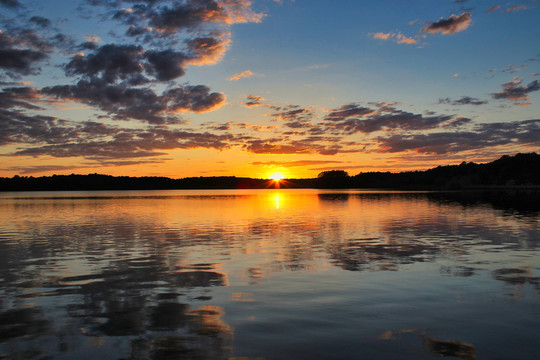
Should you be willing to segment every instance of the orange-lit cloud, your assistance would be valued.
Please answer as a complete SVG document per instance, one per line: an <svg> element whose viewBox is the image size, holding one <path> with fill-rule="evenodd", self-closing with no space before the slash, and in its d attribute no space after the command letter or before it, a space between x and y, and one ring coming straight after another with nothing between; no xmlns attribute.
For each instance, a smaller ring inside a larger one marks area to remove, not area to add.
<svg viewBox="0 0 540 360"><path fill-rule="evenodd" d="M254 73L249 70L247 70L242 72L241 72L234 75L228 78L227 80L232 81L237 81L242 78L246 78L250 77L254 75Z"/></svg>
<svg viewBox="0 0 540 360"><path fill-rule="evenodd" d="M384 40L388 40L392 35L392 33L385 33L380 32L372 34L373 38L378 39Z"/></svg>
<svg viewBox="0 0 540 360"><path fill-rule="evenodd" d="M318 165L336 163L342 163L342 161L329 161L307 160L300 160L296 161L276 161L256 162L252 162L251 165L257 166L280 167L300 167Z"/></svg>
<svg viewBox="0 0 540 360"><path fill-rule="evenodd" d="M385 33L380 32L376 33L370 34L373 38L383 40L391 40L399 44L409 44L407 45L417 44L418 42L415 38L411 37L408 37L399 32L393 32Z"/></svg>
<svg viewBox="0 0 540 360"><path fill-rule="evenodd" d="M202 37L193 39L187 41L188 48L192 54L192 58L186 61L186 65L208 65L215 64L221 60L229 47L231 42L230 38L224 37Z"/></svg>
<svg viewBox="0 0 540 360"><path fill-rule="evenodd" d="M246 100L245 105L248 107L260 106L265 105L261 102L265 100L263 97L252 95L248 95L246 98Z"/></svg>

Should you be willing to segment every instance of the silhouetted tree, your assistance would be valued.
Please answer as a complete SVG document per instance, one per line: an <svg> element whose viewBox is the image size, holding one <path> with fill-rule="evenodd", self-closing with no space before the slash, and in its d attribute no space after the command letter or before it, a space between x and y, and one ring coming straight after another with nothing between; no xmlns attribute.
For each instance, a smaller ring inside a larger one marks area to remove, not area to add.
<svg viewBox="0 0 540 360"><path fill-rule="evenodd" d="M319 187L326 188L345 188L350 187L350 179L349 175L346 171L342 170L331 170L329 171L324 171L318 174L318 179L317 183Z"/></svg>

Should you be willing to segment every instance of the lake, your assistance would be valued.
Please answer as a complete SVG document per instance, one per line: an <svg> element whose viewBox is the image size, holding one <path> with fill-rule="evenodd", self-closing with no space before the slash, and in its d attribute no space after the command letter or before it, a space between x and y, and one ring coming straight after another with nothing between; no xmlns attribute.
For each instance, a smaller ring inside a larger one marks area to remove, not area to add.
<svg viewBox="0 0 540 360"><path fill-rule="evenodd" d="M540 336L540 203L538 193L455 193L305 190L112 191L94 192L0 193L0 359L438 359L442 357L462 359L537 359Z"/></svg>

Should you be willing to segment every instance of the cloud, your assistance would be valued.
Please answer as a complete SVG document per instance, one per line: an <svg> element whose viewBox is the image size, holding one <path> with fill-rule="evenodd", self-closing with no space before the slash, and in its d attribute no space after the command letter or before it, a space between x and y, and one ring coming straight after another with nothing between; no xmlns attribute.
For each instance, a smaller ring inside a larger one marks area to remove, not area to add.
<svg viewBox="0 0 540 360"><path fill-rule="evenodd" d="M418 42L415 38L411 37L408 37L399 32L391 32L387 33L377 32L379 33L374 33L370 34L373 38L383 40L391 40L399 44L409 44L407 45L417 44Z"/></svg>
<svg viewBox="0 0 540 360"><path fill-rule="evenodd" d="M494 12L501 8L501 5L495 5L486 10L486 13L489 13Z"/></svg>
<svg viewBox="0 0 540 360"><path fill-rule="evenodd" d="M373 37L373 38L383 40L389 40L392 35L392 33L383 33L380 32L371 34Z"/></svg>
<svg viewBox="0 0 540 360"><path fill-rule="evenodd" d="M41 96L40 95L39 90L29 87L14 87L10 88L4 88L0 93L0 108L4 111L10 111L7 109L16 108L21 108L25 109L38 110L42 108L36 105L35 104L36 100L39 100Z"/></svg>
<svg viewBox="0 0 540 360"><path fill-rule="evenodd" d="M419 153L439 154L454 153L468 150L479 149L503 145L517 144L522 145L532 145L536 146L540 145L540 119L517 122L480 124L472 131L444 132L438 132L427 134L397 134L387 137L379 137L375 139L378 143L380 148L379 152L396 152L413 151Z"/></svg>
<svg viewBox="0 0 540 360"><path fill-rule="evenodd" d="M245 129L249 129L260 132L265 132L273 130L278 128L278 126L272 125L257 125L246 123L230 123L230 125L238 126L239 127Z"/></svg>
<svg viewBox="0 0 540 360"><path fill-rule="evenodd" d="M118 80L126 80L131 78L144 72L144 67L142 63L145 52L141 46L133 45L123 45L107 44L96 49L95 53L87 55L81 54L74 55L69 63L65 66L66 74L69 76L81 75L89 77L99 77L107 83L113 83ZM155 64L151 62L152 56L152 51L148 63L150 71L154 70Z"/></svg>
<svg viewBox="0 0 540 360"><path fill-rule="evenodd" d="M523 102L528 101L530 97L529 93L534 92L540 90L540 84L538 80L534 80L526 86L519 86L523 82L517 78L514 78L514 80L503 84L503 90L499 92L491 94L492 98L499 100L506 100L515 101L517 105L519 101Z"/></svg>
<svg viewBox="0 0 540 360"><path fill-rule="evenodd" d="M520 4L521 5L516 5L511 7L504 11L502 12L507 13L515 11L528 9L527 6Z"/></svg>
<svg viewBox="0 0 540 360"><path fill-rule="evenodd" d="M361 106L357 104L346 104L348 105L343 105L336 109L330 111L328 115L325 118L325 120L330 121L342 121L350 117L363 116L372 114L376 112L376 110Z"/></svg>
<svg viewBox="0 0 540 360"><path fill-rule="evenodd" d="M29 20L29 21L34 23L39 26L43 28L46 28L50 26L51 25L51 21L49 19L39 16L32 16Z"/></svg>
<svg viewBox="0 0 540 360"><path fill-rule="evenodd" d="M270 106L270 108L275 111L269 115L278 120L284 121L286 123L284 125L290 128L296 129L303 128L309 128L313 127L310 121L314 115L311 109L305 108L298 105L289 105L284 107L278 106Z"/></svg>
<svg viewBox="0 0 540 360"><path fill-rule="evenodd" d="M30 30L24 30L22 31L14 32L10 34L0 31L0 69L5 70L7 75L13 78L23 75L38 74L40 69L35 65L47 58L49 53L53 47L52 45L37 34Z"/></svg>
<svg viewBox="0 0 540 360"><path fill-rule="evenodd" d="M253 162L249 165L259 166L278 167L300 167L317 165L337 163L343 163L342 161L320 160L299 160L297 161L275 161L257 162Z"/></svg>
<svg viewBox="0 0 540 360"><path fill-rule="evenodd" d="M229 141L232 136L201 133L155 128L150 128L145 130L133 130L127 129L119 132L110 140L94 136L86 141L82 142L67 142L26 148L12 153L13 156L41 156L46 155L59 158L74 157L81 157L92 160L111 159L124 159L159 156L168 154L163 150L206 148L210 148L222 150L230 147Z"/></svg>
<svg viewBox="0 0 540 360"><path fill-rule="evenodd" d="M445 35L452 34L466 30L470 26L471 22L471 14L467 12L458 16L456 15L451 15L448 19L442 18L439 21L431 23L427 26L421 29L422 32L427 33L431 33L433 34L439 32Z"/></svg>
<svg viewBox="0 0 540 360"><path fill-rule="evenodd" d="M326 140L317 138L308 138L310 137L300 140L284 140L279 138L271 139L256 139L248 141L243 147L244 150L257 154L312 154L317 153L321 155L334 155L342 151L343 147L338 144L321 144L320 142L326 142Z"/></svg>
<svg viewBox="0 0 540 360"><path fill-rule="evenodd" d="M177 116L172 116L180 112L193 112L198 113L207 112L222 106L225 102L225 95L220 93L211 93L209 88L203 85L184 85L164 91L161 95L157 95L152 88L135 88L122 84L109 84L105 81L98 79L80 80L76 85L60 85L42 88L42 92L47 95L66 100L84 103L98 108L112 115L112 119L119 120L135 119L153 124L176 124L180 122Z"/></svg>
<svg viewBox="0 0 540 360"><path fill-rule="evenodd" d="M186 42L190 57L186 64L191 65L205 65L214 64L221 60L230 45L231 40L225 36L230 34L222 34L222 37L199 37L187 40Z"/></svg>
<svg viewBox="0 0 540 360"><path fill-rule="evenodd" d="M424 116L420 114L415 114L408 112L403 112L399 114L383 114L374 116L367 119L350 119L338 124L334 125L335 128L348 134L359 133L370 133L378 131L387 131L398 130L413 131L434 129L452 121L456 117L447 115L431 116Z"/></svg>
<svg viewBox="0 0 540 360"><path fill-rule="evenodd" d="M263 97L251 95L248 95L246 98L245 106L250 107L260 106L265 105L261 102L265 100Z"/></svg>
<svg viewBox="0 0 540 360"><path fill-rule="evenodd" d="M452 100L449 98L442 98L438 100L438 104L460 105L483 105L488 103L488 101L486 100L482 100L475 98L467 96L462 96L461 98L456 100Z"/></svg>
<svg viewBox="0 0 540 360"><path fill-rule="evenodd" d="M95 161L142 158L166 155L168 150L179 149L209 148L222 150L245 141L245 138L236 138L231 134L220 135L182 130L174 130L161 127L149 127L142 129L132 129L118 127L96 122L77 123L50 117L36 116L24 116L19 114L8 119L1 117L0 124L5 129L0 138L0 144L18 144L23 146L9 155L14 156L32 156L37 157L46 155L57 158L80 157Z"/></svg>
<svg viewBox="0 0 540 360"><path fill-rule="evenodd" d="M130 8L117 10L112 18L129 26L129 31L144 34L152 33L153 36L170 36L180 32L203 28L209 24L224 24L228 25L251 22L260 22L265 14L254 12L251 8L251 2L246 0L190 0L192 1L177 2L169 6L160 4L156 1L147 1L143 4L139 4ZM114 7L115 3L97 0L93 0L90 5ZM130 1L120 0L119 3Z"/></svg>
<svg viewBox="0 0 540 360"><path fill-rule="evenodd" d="M242 78L246 78L250 77L254 75L254 73L249 70L247 70L242 72L241 72L234 75L228 78L227 80L232 81L237 81Z"/></svg>
<svg viewBox="0 0 540 360"><path fill-rule="evenodd" d="M0 5L9 8L13 8L22 7L22 6L18 0L0 0Z"/></svg>
<svg viewBox="0 0 540 360"><path fill-rule="evenodd" d="M356 104L349 104L330 111L325 120L331 123L326 124L329 128L340 133L351 134L358 133L362 133L366 134L378 131L394 131L398 130L413 131L434 129L443 126L459 126L472 120L452 115L437 115L427 116L400 110L386 104L379 104L378 109L374 109L360 106Z"/></svg>
<svg viewBox="0 0 540 360"><path fill-rule="evenodd" d="M23 166L17 166L6 168L4 170L21 174L31 174L36 173L65 171L72 172L76 170L88 169L94 172L97 167L113 167L148 164L162 164L167 160L160 158L145 160L146 159L125 160L103 160L87 161L78 165L45 165Z"/></svg>

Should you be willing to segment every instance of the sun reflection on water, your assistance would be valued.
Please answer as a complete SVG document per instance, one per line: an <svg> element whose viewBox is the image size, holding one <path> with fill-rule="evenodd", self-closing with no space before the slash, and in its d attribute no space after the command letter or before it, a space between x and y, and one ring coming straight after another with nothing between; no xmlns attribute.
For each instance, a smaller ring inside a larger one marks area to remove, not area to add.
<svg viewBox="0 0 540 360"><path fill-rule="evenodd" d="M281 196L282 197L280 193L276 193L275 195L274 193L275 206L278 211L280 207Z"/></svg>

